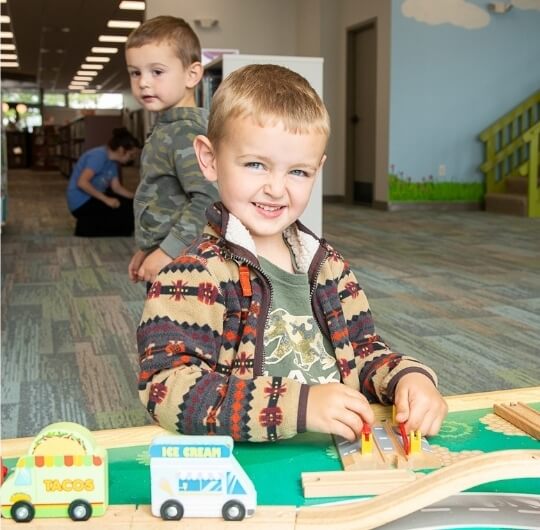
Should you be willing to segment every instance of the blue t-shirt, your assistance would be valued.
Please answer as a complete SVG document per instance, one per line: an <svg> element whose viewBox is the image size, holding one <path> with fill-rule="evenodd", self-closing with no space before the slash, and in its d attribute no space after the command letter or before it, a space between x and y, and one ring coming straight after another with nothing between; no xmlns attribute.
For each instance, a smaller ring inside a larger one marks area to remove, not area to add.
<svg viewBox="0 0 540 530"><path fill-rule="evenodd" d="M89 168L95 173L90 182L98 190L102 192L106 191L110 186L111 181L118 176L118 170L116 162L109 159L106 146L98 146L83 153L73 168L67 190L67 201L69 210L74 211L88 201L92 197L77 186L79 178L84 169Z"/></svg>

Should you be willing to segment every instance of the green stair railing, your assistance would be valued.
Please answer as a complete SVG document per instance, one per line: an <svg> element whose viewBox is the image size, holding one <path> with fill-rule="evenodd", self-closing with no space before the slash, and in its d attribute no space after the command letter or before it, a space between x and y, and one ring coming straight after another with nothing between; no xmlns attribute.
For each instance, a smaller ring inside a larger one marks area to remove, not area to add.
<svg viewBox="0 0 540 530"><path fill-rule="evenodd" d="M480 167L486 178L486 193L505 193L507 179L512 176L520 175L528 177L528 217L540 217L539 165L540 159L539 153L540 145L540 90L539 90L484 130L478 138L485 143L485 161Z"/></svg>

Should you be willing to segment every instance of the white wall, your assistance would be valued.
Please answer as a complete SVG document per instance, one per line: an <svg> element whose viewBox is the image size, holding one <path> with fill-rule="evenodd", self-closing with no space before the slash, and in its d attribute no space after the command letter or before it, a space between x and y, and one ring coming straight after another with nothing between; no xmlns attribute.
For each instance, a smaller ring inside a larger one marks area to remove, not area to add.
<svg viewBox="0 0 540 530"><path fill-rule="evenodd" d="M170 15L184 18L195 30L204 48L226 48L239 49L241 54L294 55L296 47L296 5L294 1L285 0L147 0L146 19L161 15ZM211 18L220 20L218 26L207 30L196 27L193 19Z"/></svg>

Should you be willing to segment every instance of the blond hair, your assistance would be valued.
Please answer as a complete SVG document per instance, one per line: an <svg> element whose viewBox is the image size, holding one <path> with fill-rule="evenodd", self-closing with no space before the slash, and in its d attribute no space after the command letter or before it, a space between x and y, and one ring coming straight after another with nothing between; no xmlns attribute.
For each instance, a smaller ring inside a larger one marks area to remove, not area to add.
<svg viewBox="0 0 540 530"><path fill-rule="evenodd" d="M305 78L285 67L269 64L249 65L234 71L224 79L213 96L210 113L207 136L215 146L225 135L227 120L238 117L251 117L261 126L271 123L281 122L287 131L295 133L303 133L317 131L328 137L330 133L330 119L326 108L318 95Z"/></svg>
<svg viewBox="0 0 540 530"><path fill-rule="evenodd" d="M201 61L201 48L199 39L191 27L184 19L171 16L158 16L144 22L130 34L125 46L126 50L132 48L138 48L148 44L163 43L170 44L185 68L189 67L192 63Z"/></svg>

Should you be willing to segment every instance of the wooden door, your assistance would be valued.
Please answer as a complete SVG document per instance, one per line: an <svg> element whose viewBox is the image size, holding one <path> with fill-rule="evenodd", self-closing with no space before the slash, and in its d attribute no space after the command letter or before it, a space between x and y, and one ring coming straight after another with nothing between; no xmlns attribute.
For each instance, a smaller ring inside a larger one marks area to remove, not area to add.
<svg viewBox="0 0 540 530"><path fill-rule="evenodd" d="M348 30L347 39L347 143L346 166L347 175L346 202L369 204L373 203L375 176L376 128L376 21L371 21L358 27Z"/></svg>

